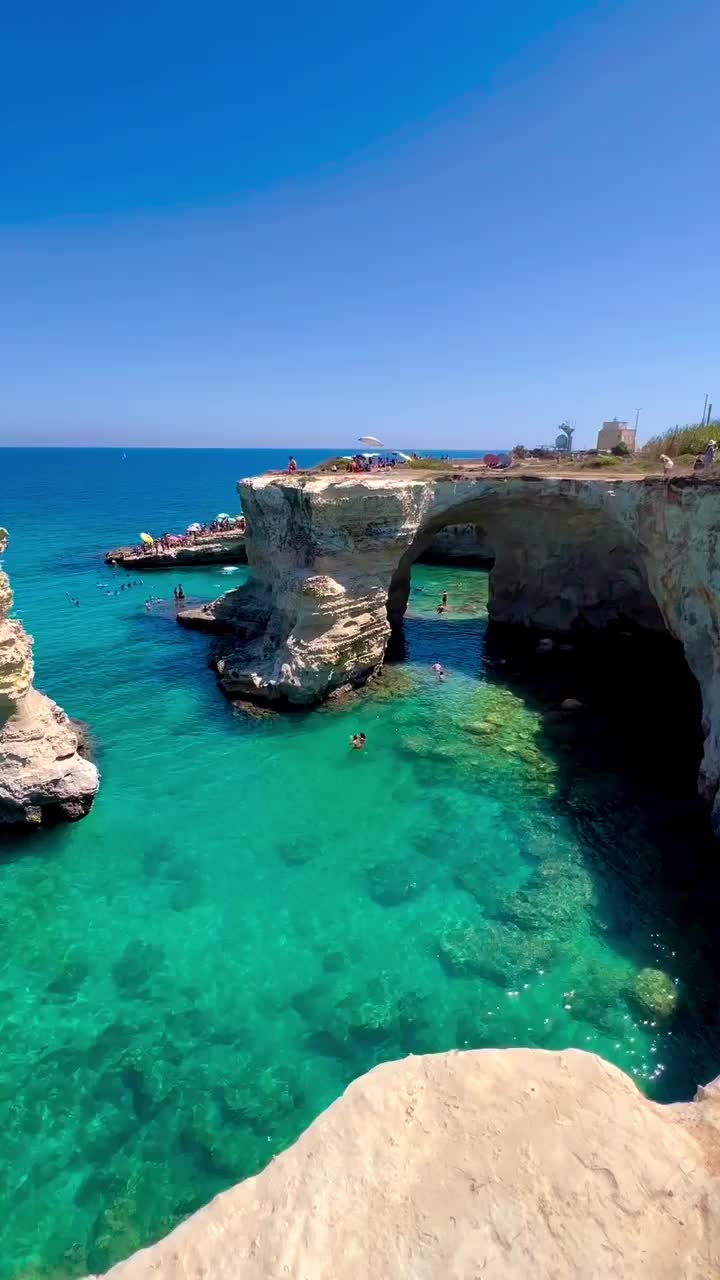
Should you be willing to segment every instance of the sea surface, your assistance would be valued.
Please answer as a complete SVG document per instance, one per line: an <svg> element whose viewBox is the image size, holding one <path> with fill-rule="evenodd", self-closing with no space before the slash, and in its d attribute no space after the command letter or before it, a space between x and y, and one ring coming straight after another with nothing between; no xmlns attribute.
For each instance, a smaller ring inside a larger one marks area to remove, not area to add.
<svg viewBox="0 0 720 1280"><path fill-rule="evenodd" d="M150 573L142 580L102 564L104 548L237 510L236 478L285 463L285 451L0 451L0 520L12 533L5 564L15 592L16 613L35 637L36 683L91 728L103 784L91 816L76 825L0 844L0 1109L0 1276L59 1279L98 1271L163 1233L221 1189L264 1166L361 1072L388 1058L452 1048L517 1045L594 1049L632 1074L639 1087L660 1101L685 1098L720 1069L715 941L719 872L693 792L696 742L686 749L645 664L634 655L595 667L491 664L487 646L487 574L470 569L416 565L403 651L372 690L346 707L259 718L234 710L221 696L207 662L208 640L175 626L171 590L180 577L188 598L209 599L245 579L245 567ZM562 696L579 697L590 710L575 720L556 711ZM441 590L449 591L451 611L440 618L434 610ZM366 751L349 751L351 733L367 733ZM430 668L439 659L450 675L441 683ZM638 994L650 990L661 1009L656 1013ZM322 455L297 452L301 465Z"/></svg>

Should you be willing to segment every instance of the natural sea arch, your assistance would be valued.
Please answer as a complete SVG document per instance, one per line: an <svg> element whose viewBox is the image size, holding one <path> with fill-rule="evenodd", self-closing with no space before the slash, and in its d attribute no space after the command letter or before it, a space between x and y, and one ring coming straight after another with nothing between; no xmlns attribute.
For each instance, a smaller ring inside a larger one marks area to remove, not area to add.
<svg viewBox="0 0 720 1280"><path fill-rule="evenodd" d="M515 623L553 632L564 632L579 628L601 629L615 623L636 626L655 631L665 631L665 623L649 585L638 540L611 512L602 516L578 503L573 494L544 495L534 502L531 484L519 490L495 490L429 514L402 553L388 585L388 618L391 626L398 626L407 607L412 565L431 548L441 530L472 525L493 563L490 578L490 616L496 621Z"/></svg>
<svg viewBox="0 0 720 1280"><path fill-rule="evenodd" d="M699 789L715 809L715 825L720 829L720 807L716 800L720 778L720 484L713 481L648 479L627 482L463 473L440 475L255 477L238 485L248 523L247 554L252 577L248 586L225 597L215 614L235 635L217 667L228 696L248 696L305 705L322 700L341 686L361 683L381 668L390 629L388 618L399 619L406 606L410 567L434 533L448 525L473 523L486 530L495 553L490 602L490 619L560 632L627 621L652 630L665 629L680 642L701 692L704 747Z"/></svg>

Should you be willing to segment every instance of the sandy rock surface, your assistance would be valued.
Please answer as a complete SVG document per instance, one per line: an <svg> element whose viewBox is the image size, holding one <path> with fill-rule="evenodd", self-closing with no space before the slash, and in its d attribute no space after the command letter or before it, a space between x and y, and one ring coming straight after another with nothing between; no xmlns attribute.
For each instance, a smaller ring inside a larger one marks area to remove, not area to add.
<svg viewBox="0 0 720 1280"><path fill-rule="evenodd" d="M261 1173L220 1196L154 1247L140 1252L106 1273L115 1280L399 1280L636 1280L715 1280L720 1273L720 1096L713 1086L700 1091L698 1102L665 1107L647 1101L625 1075L596 1056L576 1051L488 1050L410 1058L381 1066L358 1080L296 1142Z"/></svg>

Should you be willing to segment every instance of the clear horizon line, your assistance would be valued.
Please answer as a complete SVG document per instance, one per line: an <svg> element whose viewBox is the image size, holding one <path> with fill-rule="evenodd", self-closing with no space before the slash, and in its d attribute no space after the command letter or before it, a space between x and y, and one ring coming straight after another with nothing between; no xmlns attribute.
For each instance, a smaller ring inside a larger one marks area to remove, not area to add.
<svg viewBox="0 0 720 1280"><path fill-rule="evenodd" d="M238 446L223 445L209 446L175 445L134 445L130 446L110 445L34 445L0 445L0 450L47 450L54 449L72 451L96 450L125 452L157 450L172 451L231 451L258 450L287 452L290 457L294 449L287 446L248 445ZM294 450L310 450L334 452L334 446L306 445L295 445ZM475 450L468 446L463 451L471 453L486 452L494 448L489 445ZM460 453L459 449L443 446L433 451ZM407 451L387 446L380 447L387 452ZM493 452L509 452L508 447L495 447ZM353 447L349 445L337 447L345 449ZM432 446L422 446L427 450Z"/></svg>

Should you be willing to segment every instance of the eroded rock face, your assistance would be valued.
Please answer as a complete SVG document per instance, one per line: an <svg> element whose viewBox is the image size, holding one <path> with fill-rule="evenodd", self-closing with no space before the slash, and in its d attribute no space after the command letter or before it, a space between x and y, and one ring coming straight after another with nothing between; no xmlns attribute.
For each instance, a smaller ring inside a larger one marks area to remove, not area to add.
<svg viewBox="0 0 720 1280"><path fill-rule="evenodd" d="M401 620L407 605L411 566L447 525L478 525L495 553L489 604L491 618L562 634L579 625L600 628L623 621L653 630L667 630L681 642L702 694L705 749L700 783L703 796L714 803L720 779L720 566L717 550L720 507L719 482L566 480L517 476L412 477L393 474L379 477L257 477L238 485L248 522L247 551L253 582L223 599L224 617L238 627L238 641L218 666L227 693L311 704L345 683L361 683L380 668L391 624Z"/></svg>
<svg viewBox="0 0 720 1280"><path fill-rule="evenodd" d="M19 622L7 617L14 601L7 576L0 569L0 826L32 826L79 819L89 811L98 788L97 768L81 754L81 734L62 709L49 698L33 688L32 641ZM5 549L6 539L0 535L0 556Z"/></svg>
<svg viewBox="0 0 720 1280"><path fill-rule="evenodd" d="M358 1080L299 1139L260 1174L219 1196L160 1243L111 1269L112 1280L237 1280L262 1280L282 1276L292 1280L355 1280L370 1276L390 1280L437 1280L481 1276L486 1280L527 1280L527 1276L633 1280L710 1280L720 1274L720 1095L713 1085L700 1091L696 1102L663 1107L646 1100L626 1075L593 1054L518 1049L477 1051L420 1057L382 1065Z"/></svg>
<svg viewBox="0 0 720 1280"><path fill-rule="evenodd" d="M421 558L427 562L469 564L489 567L494 559L495 553L484 530L473 524L449 525L437 531Z"/></svg>

